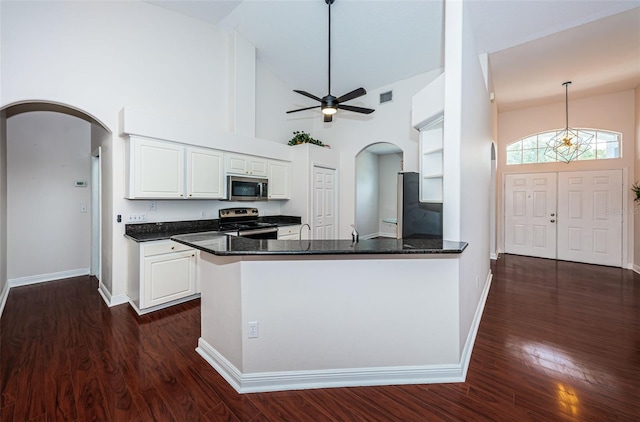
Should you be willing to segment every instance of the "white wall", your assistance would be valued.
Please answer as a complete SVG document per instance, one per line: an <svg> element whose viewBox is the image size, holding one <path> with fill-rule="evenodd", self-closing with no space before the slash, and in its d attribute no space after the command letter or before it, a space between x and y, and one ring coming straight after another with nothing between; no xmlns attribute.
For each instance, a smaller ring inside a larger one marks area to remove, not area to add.
<svg viewBox="0 0 640 422"><path fill-rule="evenodd" d="M395 224L385 223L381 220L392 218L397 218L397 176L398 172L402 171L402 154L395 153L393 154L383 154L378 157L379 165L379 179L378 183L379 189L379 203L378 212L379 222L378 230L381 236L395 237L397 232Z"/></svg>
<svg viewBox="0 0 640 422"><path fill-rule="evenodd" d="M355 224L361 238L367 238L374 237L378 234L379 228L379 168L378 155L365 150L356 156L356 215Z"/></svg>
<svg viewBox="0 0 640 422"><path fill-rule="evenodd" d="M466 8L463 12L462 41L462 50L461 95L460 99L461 113L460 140L460 240L468 241L469 245L462 255L460 261L459 285L460 315L460 336L461 352L468 337L484 286L490 273L490 235L489 231L491 187L491 147L493 140L493 109L485 83L479 57L479 52L476 47ZM447 109L445 109L445 119L447 119ZM445 145L444 156L448 151ZM446 173L445 179L450 175Z"/></svg>
<svg viewBox="0 0 640 422"><path fill-rule="evenodd" d="M7 159L6 114L4 111L0 111L0 316L2 312L4 300L6 299L5 294L8 294L7 271L7 217L7 179L6 175Z"/></svg>
<svg viewBox="0 0 640 422"><path fill-rule="evenodd" d="M11 283L25 279L60 273L65 274L70 273L87 274L90 266L91 236L90 156L91 138L89 123L76 117L54 112L29 112L7 118L7 182L8 226L7 275ZM77 181L85 181L88 186L81 189L73 185ZM81 213L81 206L86 206L86 211Z"/></svg>
<svg viewBox="0 0 640 422"><path fill-rule="evenodd" d="M506 166L506 147L510 143L532 134L564 128L565 124L565 102L561 102L530 108L500 113L498 123L498 168L497 177L498 185L497 230L498 250L504 250L503 203L503 178L506 173L525 173L617 169L622 169L628 173L628 182L624 189L623 208L628 209L633 207L633 194L629 188L634 175L635 139L635 90L630 90L603 95L573 100L569 99L569 126L576 128L593 128L613 131L622 133L622 158L602 160L576 161L569 163L556 163L513 165ZM630 263L633 256L634 219L629 217L630 213L626 213L622 216L628 221L627 250L623 252Z"/></svg>
<svg viewBox="0 0 640 422"><path fill-rule="evenodd" d="M635 90L635 143L634 166L635 177L632 179L635 181L640 181L640 85ZM634 270L640 274L640 212L636 211L634 213ZM633 206L634 210L638 210L640 206L637 202L633 202Z"/></svg>

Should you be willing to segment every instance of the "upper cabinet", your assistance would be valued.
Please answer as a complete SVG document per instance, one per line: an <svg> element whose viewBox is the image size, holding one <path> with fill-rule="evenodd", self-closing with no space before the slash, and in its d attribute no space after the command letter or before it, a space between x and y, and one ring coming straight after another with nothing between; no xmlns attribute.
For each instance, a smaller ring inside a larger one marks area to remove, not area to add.
<svg viewBox="0 0 640 422"><path fill-rule="evenodd" d="M268 160L264 158L240 154L226 154L226 173L238 174L268 178Z"/></svg>
<svg viewBox="0 0 640 422"><path fill-rule="evenodd" d="M130 199L139 198L152 198L156 199L173 198L184 198L184 146L177 144L143 138L130 137L126 141L126 178L127 182L126 191L126 197Z"/></svg>
<svg viewBox="0 0 640 422"><path fill-rule="evenodd" d="M210 149L191 147L186 147L187 168L187 192L188 198L213 199L223 198L224 194L223 153L220 151Z"/></svg>
<svg viewBox="0 0 640 422"><path fill-rule="evenodd" d="M180 144L132 136L125 140L126 146L126 199L182 199L186 198L201 199L222 199L224 195L223 153L215 150L202 148L191 147Z"/></svg>
<svg viewBox="0 0 640 422"><path fill-rule="evenodd" d="M271 160L261 157L225 152L217 150L135 136L131 136L125 139L126 151L126 199L224 199L226 174L239 174L269 179L269 190L268 199L291 199L291 163L287 161Z"/></svg>
<svg viewBox="0 0 640 422"><path fill-rule="evenodd" d="M290 199L291 196L290 191L290 178L291 166L289 162L273 160L268 160L268 174L269 186L268 199Z"/></svg>

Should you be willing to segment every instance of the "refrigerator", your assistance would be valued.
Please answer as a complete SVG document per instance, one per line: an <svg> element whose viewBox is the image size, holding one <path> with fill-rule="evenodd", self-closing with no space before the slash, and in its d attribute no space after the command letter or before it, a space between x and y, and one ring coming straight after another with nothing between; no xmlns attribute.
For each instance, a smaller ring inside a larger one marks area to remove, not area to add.
<svg viewBox="0 0 640 422"><path fill-rule="evenodd" d="M425 238L442 239L443 227L443 203L428 203L419 201L420 193L419 185L420 181L420 177L418 173L414 172L400 172L398 175L397 198L397 237L405 239L414 239Z"/></svg>

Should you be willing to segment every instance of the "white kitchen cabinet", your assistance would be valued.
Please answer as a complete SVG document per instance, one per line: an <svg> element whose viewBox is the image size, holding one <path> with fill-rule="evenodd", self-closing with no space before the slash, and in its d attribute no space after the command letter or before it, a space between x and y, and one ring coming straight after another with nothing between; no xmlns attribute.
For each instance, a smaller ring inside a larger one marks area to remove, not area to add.
<svg viewBox="0 0 640 422"><path fill-rule="evenodd" d="M143 314L199 297L199 292L196 275L197 250L170 240L159 240L161 241L141 242L129 241L128 248L128 276L127 293L131 304L138 314Z"/></svg>
<svg viewBox="0 0 640 422"><path fill-rule="evenodd" d="M289 162L273 160L268 160L268 172L269 187L268 199L290 199L290 177L291 167Z"/></svg>
<svg viewBox="0 0 640 422"><path fill-rule="evenodd" d="M220 151L204 148L188 147L186 149L187 167L186 165L187 172L186 176L187 180L187 192L188 198L215 199L220 199L224 197L223 153Z"/></svg>
<svg viewBox="0 0 640 422"><path fill-rule="evenodd" d="M290 226L286 226L278 227L278 234L277 240L300 240L301 225L292 225Z"/></svg>
<svg viewBox="0 0 640 422"><path fill-rule="evenodd" d="M268 159L249 155L226 153L226 173L248 175L258 177L268 177Z"/></svg>
<svg viewBox="0 0 640 422"><path fill-rule="evenodd" d="M131 199L138 198L145 199L184 198L184 146L167 142L143 138L130 137L127 141L126 156L126 197Z"/></svg>
<svg viewBox="0 0 640 422"><path fill-rule="evenodd" d="M224 198L224 191L223 152L212 149L196 147L158 140L131 136L125 140L126 146L126 198L131 199L220 199Z"/></svg>

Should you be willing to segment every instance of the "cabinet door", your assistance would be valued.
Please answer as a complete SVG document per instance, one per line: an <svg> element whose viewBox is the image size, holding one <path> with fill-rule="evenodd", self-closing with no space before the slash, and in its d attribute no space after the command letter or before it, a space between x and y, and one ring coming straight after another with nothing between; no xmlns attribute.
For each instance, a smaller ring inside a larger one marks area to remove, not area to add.
<svg viewBox="0 0 640 422"><path fill-rule="evenodd" d="M260 177L268 177L268 167L266 159L239 154L226 154L226 172L228 173L248 175Z"/></svg>
<svg viewBox="0 0 640 422"><path fill-rule="evenodd" d="M269 173L268 177L269 181L269 199L290 199L289 178L290 164L286 162L273 161L269 161Z"/></svg>
<svg viewBox="0 0 640 422"><path fill-rule="evenodd" d="M196 293L196 254L194 250L154 256L144 258L145 265L144 282L145 291L144 296L145 300L141 307L147 308L158 305L192 295Z"/></svg>
<svg viewBox="0 0 640 422"><path fill-rule="evenodd" d="M251 157L249 161L249 174L253 176L268 177L268 162L267 160Z"/></svg>
<svg viewBox="0 0 640 422"><path fill-rule="evenodd" d="M143 139L132 139L134 155L134 168L133 172L134 182L134 198L184 198L184 146L158 141Z"/></svg>
<svg viewBox="0 0 640 422"><path fill-rule="evenodd" d="M189 147L187 150L187 193L189 198L197 198L218 199L223 198L224 192L223 187L224 183L223 166L223 154L219 151L207 149Z"/></svg>

